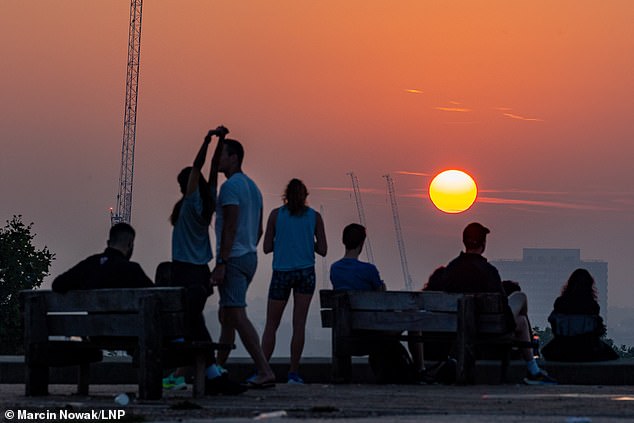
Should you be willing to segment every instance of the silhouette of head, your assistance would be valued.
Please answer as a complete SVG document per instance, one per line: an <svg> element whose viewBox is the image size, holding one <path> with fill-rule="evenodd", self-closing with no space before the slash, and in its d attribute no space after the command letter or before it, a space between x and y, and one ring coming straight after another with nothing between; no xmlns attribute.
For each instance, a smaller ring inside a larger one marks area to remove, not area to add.
<svg viewBox="0 0 634 423"><path fill-rule="evenodd" d="M189 166L181 170L177 177L178 185L179 183L180 190L183 194L187 191L187 187L190 174L191 174L192 168L193 167Z"/></svg>
<svg viewBox="0 0 634 423"><path fill-rule="evenodd" d="M359 224L354 223L346 226L343 231L342 241L345 246L346 250L352 250L356 248L362 247L364 242L366 238L366 231L365 227Z"/></svg>
<svg viewBox="0 0 634 423"><path fill-rule="evenodd" d="M172 278L171 276L172 272L171 268L173 264L169 261L165 261L158 264L155 273L155 284L158 286L171 286L171 282Z"/></svg>
<svg viewBox="0 0 634 423"><path fill-rule="evenodd" d="M491 231L479 223L474 222L467 225L463 231L463 243L467 249L471 250L480 248L486 246L486 235Z"/></svg>
<svg viewBox="0 0 634 423"><path fill-rule="evenodd" d="M114 225L110 228L109 234L109 238L107 242L108 247L116 249L122 252L128 259L132 256L135 236L135 230L127 223L122 222Z"/></svg>
<svg viewBox="0 0 634 423"><path fill-rule="evenodd" d="M573 297L578 299L585 298L590 298L597 299L597 293L594 279L587 269L579 268L572 272L567 282L562 289L562 296Z"/></svg>
<svg viewBox="0 0 634 423"><path fill-rule="evenodd" d="M226 139L223 141L224 149L229 157L234 155L237 156L237 163L240 167L244 158L244 149L242 145L239 141L232 139Z"/></svg>
<svg viewBox="0 0 634 423"><path fill-rule="evenodd" d="M303 213L306 208L306 200L309 193L305 185L301 180L294 178L288 183L283 196L283 200L287 207L291 215L298 215Z"/></svg>
<svg viewBox="0 0 634 423"><path fill-rule="evenodd" d="M424 285L423 290L438 291L443 291L445 288L446 266L437 267L429 277L427 283Z"/></svg>
<svg viewBox="0 0 634 423"><path fill-rule="evenodd" d="M203 209L201 217L206 221L210 221L212 212L211 207L211 198L209 190L209 185L203 175L200 173L198 183L198 190L203 202ZM190 175L193 167L189 166L182 169L177 178L180 190L184 197L187 191ZM183 200L182 198L175 204L169 220L174 226L180 214L180 210Z"/></svg>

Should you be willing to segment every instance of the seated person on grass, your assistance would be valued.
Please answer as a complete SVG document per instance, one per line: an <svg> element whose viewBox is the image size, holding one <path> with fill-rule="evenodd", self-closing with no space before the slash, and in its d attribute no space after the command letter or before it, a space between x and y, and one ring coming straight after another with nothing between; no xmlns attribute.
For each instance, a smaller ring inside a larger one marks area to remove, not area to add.
<svg viewBox="0 0 634 423"><path fill-rule="evenodd" d="M554 337L542 349L543 356L548 360L574 362L614 360L619 358L618 354L602 339L606 332L606 328L603 320L600 315L600 307L597 300L597 293L594 279L587 269L579 268L572 273L563 288L560 296L556 299L553 310L548 319L551 325Z"/></svg>

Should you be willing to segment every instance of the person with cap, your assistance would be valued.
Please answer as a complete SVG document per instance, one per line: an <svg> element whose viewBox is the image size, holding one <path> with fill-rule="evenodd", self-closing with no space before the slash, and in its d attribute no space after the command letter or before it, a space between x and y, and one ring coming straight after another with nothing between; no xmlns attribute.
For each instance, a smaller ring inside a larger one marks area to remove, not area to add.
<svg viewBox="0 0 634 423"><path fill-rule="evenodd" d="M464 293L473 293L488 292L506 294L498 271L483 255L486 248L486 237L490 230L476 221L467 225L463 231L463 243L465 247L465 251L447 265L443 276L442 289L447 292ZM523 292L517 291L508 296L508 327L517 339L529 345L531 341L530 326L527 315L527 297ZM533 355L532 347L521 348L522 357L527 364L527 375L524 379L524 383L532 385L554 384L558 383L539 367Z"/></svg>

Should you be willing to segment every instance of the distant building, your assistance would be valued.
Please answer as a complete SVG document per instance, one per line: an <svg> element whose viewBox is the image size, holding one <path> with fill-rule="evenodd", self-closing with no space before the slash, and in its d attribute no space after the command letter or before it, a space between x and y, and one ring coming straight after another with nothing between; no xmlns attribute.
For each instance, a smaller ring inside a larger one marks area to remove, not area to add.
<svg viewBox="0 0 634 423"><path fill-rule="evenodd" d="M560 294L562 287L572 272L578 268L585 268L591 273L595 280L601 313L607 324L608 265L606 261L590 260L581 260L579 249L558 249L524 248L522 260L491 260L492 264L497 267L503 280L512 280L520 283L523 292L527 294L529 301L529 316L532 326L548 327L548 316L552 310L554 301Z"/></svg>

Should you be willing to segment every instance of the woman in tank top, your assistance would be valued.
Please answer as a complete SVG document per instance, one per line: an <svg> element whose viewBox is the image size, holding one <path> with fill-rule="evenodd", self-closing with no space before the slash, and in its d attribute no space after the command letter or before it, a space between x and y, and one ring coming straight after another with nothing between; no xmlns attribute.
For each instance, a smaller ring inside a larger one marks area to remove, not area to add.
<svg viewBox="0 0 634 423"><path fill-rule="evenodd" d="M315 253L325 257L327 250L327 245L323 220L319 213L305 204L308 194L307 188L300 179L292 179L287 185L283 198L284 205L273 210L268 218L263 245L264 254L273 253L273 273L269 291L266 324L262 339L262 349L269 360L275 347L276 332L292 290L293 293L293 315L292 322L293 330L290 351L290 365L288 375L288 383L304 383L298 373L300 359L303 351L305 335L305 326L309 307L315 288Z"/></svg>

